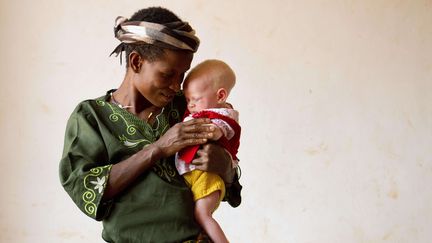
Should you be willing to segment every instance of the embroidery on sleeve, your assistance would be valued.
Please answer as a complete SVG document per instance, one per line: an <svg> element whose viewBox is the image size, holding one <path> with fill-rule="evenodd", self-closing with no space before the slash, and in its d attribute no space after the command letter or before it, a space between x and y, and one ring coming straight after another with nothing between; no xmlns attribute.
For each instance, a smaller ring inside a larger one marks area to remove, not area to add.
<svg viewBox="0 0 432 243"><path fill-rule="evenodd" d="M96 206L97 200L103 195L101 195L106 185L108 179L106 175L108 174L112 166L113 165L106 165L108 166L99 167L91 169L88 173L84 178L84 188L87 190L83 193L82 198L84 202L84 209L87 214L92 216L96 216L97 204ZM97 189L97 194L96 192Z"/></svg>

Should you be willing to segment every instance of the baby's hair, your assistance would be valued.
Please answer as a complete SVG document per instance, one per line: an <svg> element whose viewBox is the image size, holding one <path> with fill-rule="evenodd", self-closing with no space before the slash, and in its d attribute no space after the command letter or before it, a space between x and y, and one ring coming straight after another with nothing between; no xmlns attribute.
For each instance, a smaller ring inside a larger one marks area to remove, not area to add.
<svg viewBox="0 0 432 243"><path fill-rule="evenodd" d="M207 75L209 75L214 89L216 90L220 88L224 88L227 90L228 94L234 86L236 81L236 77L234 72L229 65L224 62L220 60L213 59L209 59L200 63L193 68L188 74L185 80L185 85L187 85L187 81L194 76L204 73Z"/></svg>

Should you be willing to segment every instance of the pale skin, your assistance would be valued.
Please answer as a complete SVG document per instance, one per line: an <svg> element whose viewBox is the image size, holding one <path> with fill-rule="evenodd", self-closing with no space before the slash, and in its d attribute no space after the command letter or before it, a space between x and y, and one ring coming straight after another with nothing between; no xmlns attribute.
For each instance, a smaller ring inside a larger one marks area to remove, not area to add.
<svg viewBox="0 0 432 243"><path fill-rule="evenodd" d="M199 150L197 156L192 162L198 169L219 174L226 183L231 183L234 177L235 171L231 167L231 159L227 152L220 146L206 143L208 139L212 139L215 135L215 128L209 125L210 119L196 119L188 122L178 123L172 127L154 143L147 146L132 156L112 166L104 194L102 200L110 200L122 192L137 179L137 177L151 168L155 162L163 158L173 155L180 150L190 145L206 144ZM193 54L188 52L166 50L162 60L149 61L142 57L137 52L132 52L128 58L129 63L125 77L121 85L113 94L117 102L127 107L128 111L152 124L155 120L155 115L160 113L164 106L168 104L179 90L185 72L189 69Z"/></svg>
<svg viewBox="0 0 432 243"><path fill-rule="evenodd" d="M228 65L218 60L209 60L200 64L193 69L186 79L184 85L184 91L188 105L188 109L192 114L200 111L204 109L215 108L233 108L226 102L229 92L235 83L235 75ZM228 242L228 240L219 224L212 216L213 212L216 208L219 202L220 195L221 191L215 191L205 197L198 199L195 205L195 216L198 222L204 229L210 237L214 243L223 243ZM212 124L207 126L212 129L212 137L209 137L210 140L217 140L223 136L223 132L216 125Z"/></svg>

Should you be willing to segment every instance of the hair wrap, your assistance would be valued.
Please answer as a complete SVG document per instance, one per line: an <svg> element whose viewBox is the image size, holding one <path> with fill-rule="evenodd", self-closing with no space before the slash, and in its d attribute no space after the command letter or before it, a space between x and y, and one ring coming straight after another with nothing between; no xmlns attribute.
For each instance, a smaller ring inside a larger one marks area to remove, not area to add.
<svg viewBox="0 0 432 243"><path fill-rule="evenodd" d="M119 16L115 21L114 33L116 38L122 42L114 50L110 55L116 53L117 57L121 52L125 51L125 44L139 43L141 42L157 46L163 48L167 48L177 50L190 50L188 51L196 52L200 43L199 39L195 34L195 32L188 23L179 21L163 24L141 21L128 21L127 18Z"/></svg>

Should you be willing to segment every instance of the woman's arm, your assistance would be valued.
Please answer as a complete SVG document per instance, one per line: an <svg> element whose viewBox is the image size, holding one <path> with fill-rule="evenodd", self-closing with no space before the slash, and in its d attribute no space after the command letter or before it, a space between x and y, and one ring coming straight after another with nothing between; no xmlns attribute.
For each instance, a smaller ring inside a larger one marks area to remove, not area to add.
<svg viewBox="0 0 432 243"><path fill-rule="evenodd" d="M109 200L113 198L129 186L140 175L154 165L154 163L162 158L168 157L174 154L183 148L194 145L206 143L208 138L213 136L214 127L209 126L205 124L211 123L209 119L195 119L193 120L176 124L171 128L160 138L156 142L145 147L141 150L127 159L112 166L105 191L102 200Z"/></svg>
<svg viewBox="0 0 432 243"><path fill-rule="evenodd" d="M212 172L217 174L221 176L225 183L226 187L226 194L225 198L231 206L236 207L241 204L241 191L242 187L239 182L239 175L236 167L233 167L233 163L231 155L222 147L218 145L211 143L203 145L202 149L198 150L196 158L192 162L196 167L196 169Z"/></svg>
<svg viewBox="0 0 432 243"><path fill-rule="evenodd" d="M102 201L109 200L113 198L125 189L140 175L145 171L149 169L155 162L162 158L162 154L159 148L153 144L151 144L125 160L113 165L110 172L104 195L103 194Z"/></svg>
<svg viewBox="0 0 432 243"><path fill-rule="evenodd" d="M232 165L232 159L228 152L222 147L218 145L212 143L208 143L203 145L201 149L197 151L196 157L191 163L196 166L196 169L200 170L207 171L218 174L223 179L225 183L230 183L234 180L235 170Z"/></svg>

